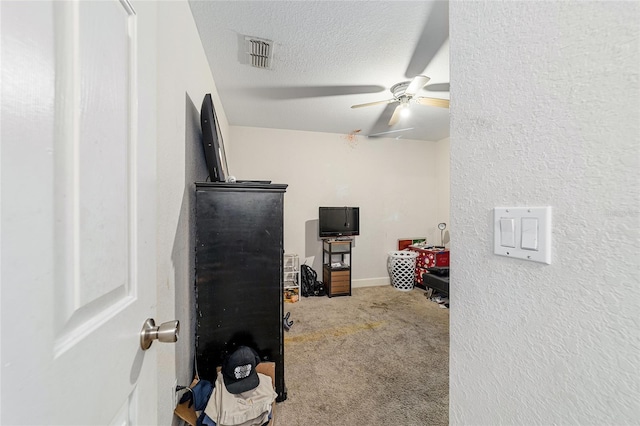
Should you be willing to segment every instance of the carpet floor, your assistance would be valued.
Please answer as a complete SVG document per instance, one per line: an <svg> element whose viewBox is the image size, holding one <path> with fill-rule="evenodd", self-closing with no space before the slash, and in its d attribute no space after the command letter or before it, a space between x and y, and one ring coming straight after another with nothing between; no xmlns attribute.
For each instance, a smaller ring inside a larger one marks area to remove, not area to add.
<svg viewBox="0 0 640 426"><path fill-rule="evenodd" d="M424 296L425 292L417 288L406 293L389 286L354 288L351 296L302 298L298 303L285 303L285 313L290 312L290 318L294 323L289 332L285 332L285 383L289 398L276 406L276 426L318 425L448 425L448 399L449 311Z"/></svg>

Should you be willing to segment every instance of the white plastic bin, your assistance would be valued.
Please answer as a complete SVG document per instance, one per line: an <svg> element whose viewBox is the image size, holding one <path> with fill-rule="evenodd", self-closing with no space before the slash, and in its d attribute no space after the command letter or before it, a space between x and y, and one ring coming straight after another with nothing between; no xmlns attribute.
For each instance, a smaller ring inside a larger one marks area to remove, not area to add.
<svg viewBox="0 0 640 426"><path fill-rule="evenodd" d="M411 291L414 287L414 282L417 252L406 250L408 251L390 251L388 259L387 266L392 285L398 290L403 291Z"/></svg>

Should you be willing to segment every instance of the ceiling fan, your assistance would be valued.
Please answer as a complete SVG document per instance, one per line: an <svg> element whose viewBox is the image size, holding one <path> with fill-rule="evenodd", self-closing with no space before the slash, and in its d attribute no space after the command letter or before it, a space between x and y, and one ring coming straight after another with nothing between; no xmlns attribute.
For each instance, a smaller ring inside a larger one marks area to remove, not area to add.
<svg viewBox="0 0 640 426"><path fill-rule="evenodd" d="M393 99L379 101L354 105L350 108L358 108L383 104L400 103L395 109L388 123L389 126L396 124L400 118L406 111L407 114L410 103L416 103L422 105L433 106L445 108L449 108L449 100L429 97L417 97L416 95L428 82L430 78L423 75L417 75L412 80L398 83L392 86L390 90L393 95Z"/></svg>

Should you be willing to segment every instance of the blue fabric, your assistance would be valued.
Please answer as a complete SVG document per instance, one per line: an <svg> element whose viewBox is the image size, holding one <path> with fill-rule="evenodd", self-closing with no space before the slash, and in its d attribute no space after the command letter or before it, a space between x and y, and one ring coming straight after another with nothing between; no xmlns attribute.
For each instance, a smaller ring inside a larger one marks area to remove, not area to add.
<svg viewBox="0 0 640 426"><path fill-rule="evenodd" d="M197 426L217 426L215 422L210 417L205 414L205 412L202 412L200 416L198 417L197 422ZM269 421L268 421L261 426L267 426L272 418L273 411L271 409L268 416Z"/></svg>
<svg viewBox="0 0 640 426"><path fill-rule="evenodd" d="M197 422L197 426L216 426L216 423L208 416L207 416L203 411L199 417L198 416Z"/></svg>
<svg viewBox="0 0 640 426"><path fill-rule="evenodd" d="M189 401L189 407L194 406L194 411L200 411L204 410L213 391L214 385L209 381L205 380L201 380L192 388L187 388L187 392L180 398L180 403L185 403L183 402Z"/></svg>

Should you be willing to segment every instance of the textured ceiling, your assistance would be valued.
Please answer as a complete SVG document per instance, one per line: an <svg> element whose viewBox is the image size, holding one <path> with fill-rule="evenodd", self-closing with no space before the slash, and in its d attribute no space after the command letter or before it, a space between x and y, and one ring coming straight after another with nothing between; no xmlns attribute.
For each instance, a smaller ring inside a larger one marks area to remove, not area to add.
<svg viewBox="0 0 640 426"><path fill-rule="evenodd" d="M391 128L387 123L397 103L352 109L351 105L391 99L390 87L396 83L409 80L417 74L424 74L432 79L417 95L449 99L448 3L440 1L291 1L189 1L226 115L231 125L276 128L346 134L357 131L365 135L410 128L414 129L389 133L385 136L436 141L449 136L449 109L412 104L410 116L402 119ZM244 36L251 36L274 41L272 69L258 69L246 64Z"/></svg>

